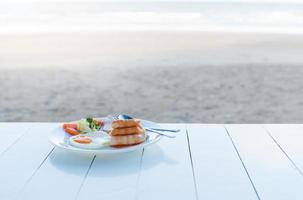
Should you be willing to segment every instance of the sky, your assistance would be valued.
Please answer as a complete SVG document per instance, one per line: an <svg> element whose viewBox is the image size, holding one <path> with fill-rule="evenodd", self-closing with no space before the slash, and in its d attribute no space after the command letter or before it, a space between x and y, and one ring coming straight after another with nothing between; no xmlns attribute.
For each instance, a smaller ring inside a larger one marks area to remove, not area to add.
<svg viewBox="0 0 303 200"><path fill-rule="evenodd" d="M303 30L303 0L292 0L295 4L287 0L180 0L107 0L109 1L101 0L0 0L0 33L5 32L70 31L93 31L117 29L180 29L184 30L216 28L233 28L245 30L250 29L262 31L266 29L292 30L297 29ZM239 4L228 4L228 2L242 2ZM202 2L217 2L219 3L205 4ZM189 1L196 2L192 4L188 3ZM226 2L221 4L218 2Z"/></svg>

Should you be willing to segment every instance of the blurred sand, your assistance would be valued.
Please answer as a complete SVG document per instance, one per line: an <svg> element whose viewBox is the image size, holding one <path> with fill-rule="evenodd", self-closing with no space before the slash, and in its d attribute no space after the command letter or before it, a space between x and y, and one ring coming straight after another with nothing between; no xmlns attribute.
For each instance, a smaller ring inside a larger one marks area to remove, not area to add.
<svg viewBox="0 0 303 200"><path fill-rule="evenodd" d="M90 115L97 116L119 113L126 113L143 118L161 122L237 123L303 123L303 57L303 35L247 33L168 32L103 32L101 33L65 33L0 35L0 121L67 121Z"/></svg>

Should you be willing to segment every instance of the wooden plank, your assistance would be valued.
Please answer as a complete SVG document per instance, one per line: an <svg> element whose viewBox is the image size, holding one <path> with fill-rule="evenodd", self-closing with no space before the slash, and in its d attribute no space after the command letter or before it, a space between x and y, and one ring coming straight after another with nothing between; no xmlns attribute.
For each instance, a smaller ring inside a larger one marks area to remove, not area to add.
<svg viewBox="0 0 303 200"><path fill-rule="evenodd" d="M102 155L97 155L78 195L77 199L82 200L88 200L86 199L95 200L103 199L118 200L122 200L135 199L136 189L136 185L140 169L140 163L142 154L142 150L134 152L122 154L113 156L113 155L106 156Z"/></svg>
<svg viewBox="0 0 303 200"><path fill-rule="evenodd" d="M0 158L3 153L4 153L16 143L20 138L22 136L28 132L28 131L32 126L32 124L30 123L0 123L0 134L1 138L0 143Z"/></svg>
<svg viewBox="0 0 303 200"><path fill-rule="evenodd" d="M282 199L302 199L303 193L303 181L302 177L272 139L260 125L226 125L227 129L237 149L252 180L261 199L273 199L277 200Z"/></svg>
<svg viewBox="0 0 303 200"><path fill-rule="evenodd" d="M223 125L189 125L187 126L191 152L197 186L199 199L208 199L212 200L219 199L217 200L226 199L240 200L247 199L259 199L248 176L226 131Z"/></svg>
<svg viewBox="0 0 303 200"><path fill-rule="evenodd" d="M303 129L302 125L294 124L291 125L287 124L280 124L278 125L265 125L265 129L267 130L269 134L285 154L293 164L294 166L300 173L303 177Z"/></svg>
<svg viewBox="0 0 303 200"><path fill-rule="evenodd" d="M141 172L137 186L138 190L137 199L143 200L154 199L176 199L174 200L183 199L197 199L190 156L188 145L186 130L184 125L170 125L171 128L181 128L182 130L179 136L173 139L169 138L164 138L159 141L158 144L145 148L142 160Z"/></svg>
<svg viewBox="0 0 303 200"><path fill-rule="evenodd" d="M36 172L42 164L44 160L48 155L51 150L53 149L52 145L48 142L48 138L47 134L57 125L55 124L49 124L35 123L33 127L30 129L28 134L22 138L14 145L0 157L0 164L1 168L0 173L0 180L2 180L0 183L0 199L14 199L24 186Z"/></svg>
<svg viewBox="0 0 303 200"><path fill-rule="evenodd" d="M91 164L93 160L94 155L84 155L67 152L60 149L55 149L45 161L44 163L31 179L26 186L19 195L19 199L26 200L39 199L48 200L59 199L72 200L76 198L78 192L86 173L87 173Z"/></svg>

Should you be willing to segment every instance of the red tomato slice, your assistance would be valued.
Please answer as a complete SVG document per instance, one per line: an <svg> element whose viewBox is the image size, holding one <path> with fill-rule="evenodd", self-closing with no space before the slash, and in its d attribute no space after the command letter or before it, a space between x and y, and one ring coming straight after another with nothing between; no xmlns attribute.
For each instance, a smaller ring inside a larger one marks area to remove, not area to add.
<svg viewBox="0 0 303 200"><path fill-rule="evenodd" d="M64 129L70 128L77 129L77 124L75 123L67 123L63 124L63 126Z"/></svg>
<svg viewBox="0 0 303 200"><path fill-rule="evenodd" d="M67 133L73 136L75 135L79 135L80 134L76 129L72 128L68 128L64 129L66 133Z"/></svg>

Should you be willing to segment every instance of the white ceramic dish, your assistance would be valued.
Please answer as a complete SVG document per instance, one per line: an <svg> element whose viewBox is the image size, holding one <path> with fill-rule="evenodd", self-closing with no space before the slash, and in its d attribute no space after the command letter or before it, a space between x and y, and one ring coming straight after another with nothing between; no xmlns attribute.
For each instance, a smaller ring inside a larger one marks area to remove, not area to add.
<svg viewBox="0 0 303 200"><path fill-rule="evenodd" d="M149 132L147 132L147 138L145 142L137 145L126 147L119 148L115 148L108 146L103 147L98 149L87 149L75 147L69 144L69 139L70 135L64 132L61 125L52 132L50 137L49 139L51 143L55 146L68 151L81 153L98 154L116 154L129 152L139 150L160 140L162 136L155 133ZM161 128L158 124L150 121L144 120L139 120L141 121L141 125L146 128L149 127L154 127ZM96 118L103 120L105 123L103 130L108 131L110 130L111 124L111 120L107 118Z"/></svg>

